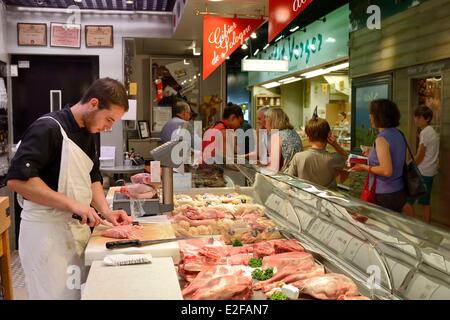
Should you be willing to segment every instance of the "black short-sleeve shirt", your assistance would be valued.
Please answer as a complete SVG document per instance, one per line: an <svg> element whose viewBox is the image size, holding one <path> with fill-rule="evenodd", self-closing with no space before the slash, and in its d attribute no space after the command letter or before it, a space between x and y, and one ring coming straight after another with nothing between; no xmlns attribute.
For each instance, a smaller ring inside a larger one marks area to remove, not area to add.
<svg viewBox="0 0 450 320"><path fill-rule="evenodd" d="M58 124L53 119L39 119L34 122L26 131L21 139L21 143L15 155L12 160L7 176L7 180L27 180L33 177L39 177L52 189L57 192L60 169L62 145L63 138ZM102 180L99 168L99 155L100 135L90 133L84 128L79 127L70 109L68 108L44 115L52 117L60 123L69 138L79 146L89 157L94 163L93 169L90 173L92 183Z"/></svg>

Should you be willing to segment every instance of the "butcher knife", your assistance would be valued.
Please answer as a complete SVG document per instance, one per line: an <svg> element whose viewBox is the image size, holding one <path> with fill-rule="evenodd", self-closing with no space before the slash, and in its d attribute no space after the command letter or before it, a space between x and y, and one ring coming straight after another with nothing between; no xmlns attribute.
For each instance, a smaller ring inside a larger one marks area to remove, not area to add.
<svg viewBox="0 0 450 320"><path fill-rule="evenodd" d="M133 239L129 240L117 241L107 242L106 244L106 248L109 249L115 249L131 247L138 247L150 245L159 244L176 241L191 239L194 239L194 237L182 237L178 238L165 239L151 240L141 240Z"/></svg>

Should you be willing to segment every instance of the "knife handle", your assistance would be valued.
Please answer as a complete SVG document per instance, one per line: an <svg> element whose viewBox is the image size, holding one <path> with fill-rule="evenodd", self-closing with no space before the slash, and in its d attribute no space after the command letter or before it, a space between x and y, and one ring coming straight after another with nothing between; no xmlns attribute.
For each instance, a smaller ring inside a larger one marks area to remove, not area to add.
<svg viewBox="0 0 450 320"><path fill-rule="evenodd" d="M126 240L124 241L117 241L107 242L106 244L106 248L109 249L114 249L132 247L141 245L140 244L140 240Z"/></svg>
<svg viewBox="0 0 450 320"><path fill-rule="evenodd" d="M72 214L72 218L77 220L81 222L82 221L82 217L76 214ZM87 220L87 224L91 223L90 222L89 217Z"/></svg>

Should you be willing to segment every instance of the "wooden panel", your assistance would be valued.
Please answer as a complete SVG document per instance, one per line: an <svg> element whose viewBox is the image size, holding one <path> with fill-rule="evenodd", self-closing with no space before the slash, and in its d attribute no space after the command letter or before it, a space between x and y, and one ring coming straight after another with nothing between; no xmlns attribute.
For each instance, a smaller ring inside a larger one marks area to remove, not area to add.
<svg viewBox="0 0 450 320"><path fill-rule="evenodd" d="M433 0L425 3L382 21L382 30L372 30L364 29L353 32L350 36L351 40L350 53L350 70L351 78L405 67L445 59L450 57L450 6L450 0Z"/></svg>
<svg viewBox="0 0 450 320"><path fill-rule="evenodd" d="M2 233L10 227L11 223L11 221L10 216L7 216L6 213L8 211L6 211L9 207L9 198L7 197L0 197L0 234Z"/></svg>

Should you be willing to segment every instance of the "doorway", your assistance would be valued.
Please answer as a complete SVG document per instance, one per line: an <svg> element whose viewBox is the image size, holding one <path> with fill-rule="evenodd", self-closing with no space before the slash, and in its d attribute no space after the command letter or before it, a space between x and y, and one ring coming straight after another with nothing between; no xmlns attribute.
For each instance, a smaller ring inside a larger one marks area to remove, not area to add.
<svg viewBox="0 0 450 320"><path fill-rule="evenodd" d="M419 137L420 131L414 126L414 110L420 106L427 106L433 110L433 118L430 124L440 137L439 168L439 172L434 179L432 192L431 209L431 222L432 222L450 227L450 223L446 208L446 200L450 194L450 186L445 181L449 182L450 176L450 164L443 159L449 159L450 155L442 146L449 142L441 135L442 104L443 90L443 76L438 74L412 79L411 120L411 130L414 134L409 136L414 137L411 144L413 151L417 151L419 144ZM416 212L417 218L421 219L422 211L420 206L416 206Z"/></svg>
<svg viewBox="0 0 450 320"><path fill-rule="evenodd" d="M18 76L12 78L13 131L13 140L15 144L20 140L23 134L30 124L43 115L49 112L58 110L67 105L73 105L79 101L83 93L90 85L94 81L99 78L99 60L98 56L59 56L37 55L12 55L11 60L11 64L19 66L18 72Z"/></svg>
<svg viewBox="0 0 450 320"><path fill-rule="evenodd" d="M36 119L49 112L58 110L66 106L71 106L75 104L81 99L82 95L92 83L99 78L99 56L59 56L37 55L11 55L11 64L19 66L18 76L12 78L12 92L13 140L14 144L18 143L25 131ZM14 193L14 212L16 248L18 248L18 242L20 223L20 215L21 209Z"/></svg>

